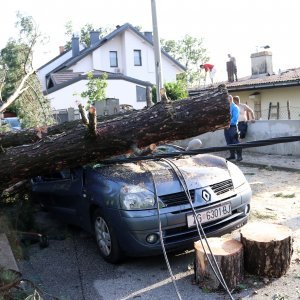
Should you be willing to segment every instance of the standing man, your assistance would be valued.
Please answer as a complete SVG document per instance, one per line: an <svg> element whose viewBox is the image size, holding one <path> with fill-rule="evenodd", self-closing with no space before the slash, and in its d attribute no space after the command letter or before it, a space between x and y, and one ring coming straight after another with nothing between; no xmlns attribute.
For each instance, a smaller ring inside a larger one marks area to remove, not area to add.
<svg viewBox="0 0 300 300"><path fill-rule="evenodd" d="M248 121L254 123L255 121L254 111L246 104L240 102L240 100L239 96L234 96L233 99L234 103L238 106L240 111L238 121L238 128L240 133L240 137L241 139L245 138L247 131L248 125ZM250 118L248 117L250 114Z"/></svg>
<svg viewBox="0 0 300 300"><path fill-rule="evenodd" d="M213 80L216 72L216 69L214 65L210 64L206 63L208 64L202 64L200 65L200 69L204 69L205 71L205 80L206 82L206 77L208 72L209 72L211 81L211 84L213 84Z"/></svg>
<svg viewBox="0 0 300 300"><path fill-rule="evenodd" d="M224 134L227 145L235 144L239 144L238 122L239 113L239 109L237 105L233 102L233 98L232 95L228 95L228 100L230 104L230 112L231 116L230 125L226 128L224 130ZM237 149L239 150L230 150L230 156L225 159L230 160L236 159L238 161L242 161L242 153L241 149ZM236 151L237 155L237 159L235 153Z"/></svg>
<svg viewBox="0 0 300 300"><path fill-rule="evenodd" d="M237 76L237 68L236 61L235 57L234 57L229 54L228 53L229 62L227 64L227 69L229 80L229 82L233 82L235 78L235 81L238 81Z"/></svg>

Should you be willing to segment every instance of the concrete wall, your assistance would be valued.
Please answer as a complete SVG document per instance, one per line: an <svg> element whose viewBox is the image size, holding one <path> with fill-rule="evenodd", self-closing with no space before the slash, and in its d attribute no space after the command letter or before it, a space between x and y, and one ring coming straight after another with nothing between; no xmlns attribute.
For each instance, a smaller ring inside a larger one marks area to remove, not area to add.
<svg viewBox="0 0 300 300"><path fill-rule="evenodd" d="M248 127L248 132L246 138L241 141L244 142L262 140L279 137L300 136L300 120L259 120L254 123L250 123ZM268 146L249 148L246 150L250 151L267 154L272 154L287 155L300 156L300 142L290 142L292 143L277 144ZM196 137L202 140L203 147L212 147L225 146L226 142L224 136L224 130L220 130L213 132L209 132ZM185 139L187 140L178 141L178 144L184 147L186 147L190 139Z"/></svg>

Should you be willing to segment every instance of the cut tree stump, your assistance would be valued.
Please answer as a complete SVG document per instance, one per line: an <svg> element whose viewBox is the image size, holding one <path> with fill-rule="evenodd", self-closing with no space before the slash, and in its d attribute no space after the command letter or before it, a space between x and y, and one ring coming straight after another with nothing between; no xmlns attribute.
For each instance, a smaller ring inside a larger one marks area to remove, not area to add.
<svg viewBox="0 0 300 300"><path fill-rule="evenodd" d="M241 241L244 247L244 253L245 261L244 259L245 270L251 274L260 276L271 277L279 277L286 273L290 264L293 251L293 245L292 230L285 226L274 224L269 224L260 222L258 223L253 223L245 225L241 230Z"/></svg>
<svg viewBox="0 0 300 300"><path fill-rule="evenodd" d="M207 240L210 248L213 254L228 288L232 289L238 285L244 279L243 254L243 245L239 241L229 238L219 237L221 238L208 238ZM210 290L217 290L222 288L222 286L212 269L206 256L205 251L208 255L210 261L213 262L213 259L206 244L203 240L204 250L200 241L194 242L195 254L195 281L202 288L206 288ZM213 263L214 268L216 268Z"/></svg>

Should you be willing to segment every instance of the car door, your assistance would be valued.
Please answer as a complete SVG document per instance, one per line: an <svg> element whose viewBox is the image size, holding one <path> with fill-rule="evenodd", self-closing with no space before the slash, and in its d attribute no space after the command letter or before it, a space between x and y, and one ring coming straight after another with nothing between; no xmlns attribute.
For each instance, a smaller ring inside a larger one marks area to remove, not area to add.
<svg viewBox="0 0 300 300"><path fill-rule="evenodd" d="M79 223L78 213L80 210L81 202L83 199L83 172L81 167L76 169L65 169L59 172L46 176L41 176L34 179L33 184L33 192L37 197L42 206L49 210L57 217L68 223L76 225Z"/></svg>

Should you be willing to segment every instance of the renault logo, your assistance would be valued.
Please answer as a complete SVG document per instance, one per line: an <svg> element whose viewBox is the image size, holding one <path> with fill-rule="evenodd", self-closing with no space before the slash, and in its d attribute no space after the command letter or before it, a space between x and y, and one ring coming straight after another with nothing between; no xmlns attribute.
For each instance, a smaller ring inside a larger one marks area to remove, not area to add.
<svg viewBox="0 0 300 300"><path fill-rule="evenodd" d="M207 202L209 202L211 200L211 196L209 192L206 190L202 190L202 199Z"/></svg>

